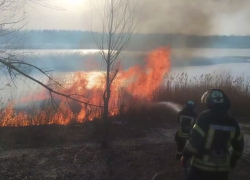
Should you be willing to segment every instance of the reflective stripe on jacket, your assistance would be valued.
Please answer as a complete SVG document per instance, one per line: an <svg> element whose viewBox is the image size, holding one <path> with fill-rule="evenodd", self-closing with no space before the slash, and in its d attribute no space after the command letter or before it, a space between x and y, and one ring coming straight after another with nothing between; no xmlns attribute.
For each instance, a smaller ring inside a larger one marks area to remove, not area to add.
<svg viewBox="0 0 250 180"><path fill-rule="evenodd" d="M211 110L207 110L199 115L197 119L196 123L191 131L189 140L184 150L183 155L186 158L192 158L191 165L197 168L207 171L230 171L230 158L238 159L242 154L244 147L244 143L243 136L240 131L239 125L232 116L227 113L218 113ZM233 149L232 153L230 153L231 146Z"/></svg>
<svg viewBox="0 0 250 180"><path fill-rule="evenodd" d="M193 127L195 123L195 118L190 116L181 115L179 116L180 126L178 130L178 136L183 138L187 138L185 139L189 138L189 137L191 130Z"/></svg>
<svg viewBox="0 0 250 180"><path fill-rule="evenodd" d="M193 110L186 108L183 109L183 110L178 113L178 116L177 121L180 125L177 133L177 136L181 138L188 139L190 134L190 132L193 127L195 123L195 119L197 115L196 114Z"/></svg>

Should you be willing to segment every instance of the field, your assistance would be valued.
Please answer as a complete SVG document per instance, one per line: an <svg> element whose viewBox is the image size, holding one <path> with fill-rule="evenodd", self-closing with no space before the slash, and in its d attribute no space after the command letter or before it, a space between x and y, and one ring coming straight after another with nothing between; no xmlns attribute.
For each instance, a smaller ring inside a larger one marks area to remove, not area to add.
<svg viewBox="0 0 250 180"><path fill-rule="evenodd" d="M0 166L1 170L0 179L45 179L50 180L54 179L83 180L104 180L109 179L118 180L146 180L150 179L158 172L166 171L157 178L160 179L179 180L183 179L182 169L179 163L175 159L175 150L174 135L177 128L174 116L168 116L169 120L163 119L159 121L155 121L144 119L138 119L124 124L116 123L110 123L110 138L111 142L108 149L104 149L100 147L100 125L98 121L89 122L82 124L62 126L58 125L31 126L25 127L5 127L1 128L1 149L0 158L1 162ZM237 168L230 173L231 179L236 179L247 180L249 177L248 167L250 162L246 155L239 162Z"/></svg>

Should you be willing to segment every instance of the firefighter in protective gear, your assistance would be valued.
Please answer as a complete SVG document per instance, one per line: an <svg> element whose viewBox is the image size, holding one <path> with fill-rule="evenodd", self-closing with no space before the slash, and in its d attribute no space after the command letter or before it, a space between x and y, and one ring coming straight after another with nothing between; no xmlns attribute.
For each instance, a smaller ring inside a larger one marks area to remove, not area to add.
<svg viewBox="0 0 250 180"><path fill-rule="evenodd" d="M230 106L230 102L228 98L222 90L218 89L210 89L209 91L205 92L201 99L202 103L204 103L208 106L208 110L204 111L199 115L193 128L191 132L190 137L186 145L180 162L184 165L187 160L191 158L191 166L189 171L187 175L187 180L227 180L229 171L235 167L237 161L241 156L243 152L244 147L244 143L243 136L241 132L238 124L234 118L228 112ZM232 152L229 151L232 146Z"/></svg>
<svg viewBox="0 0 250 180"><path fill-rule="evenodd" d="M197 115L194 110L195 106L195 105L194 101L187 101L183 110L178 113L177 122L178 123L180 124L179 128L176 133L175 137L176 145L176 159L179 160L181 158L183 150L185 146L186 141L189 137L190 132L193 127L195 123L195 119Z"/></svg>

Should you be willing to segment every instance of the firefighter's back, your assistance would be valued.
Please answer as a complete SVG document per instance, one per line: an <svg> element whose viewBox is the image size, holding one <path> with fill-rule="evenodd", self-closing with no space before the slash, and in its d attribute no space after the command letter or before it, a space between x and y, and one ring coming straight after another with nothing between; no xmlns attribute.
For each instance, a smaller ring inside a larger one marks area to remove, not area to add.
<svg viewBox="0 0 250 180"><path fill-rule="evenodd" d="M192 164L193 166L206 171L221 172L230 170L230 149L232 144L234 144L234 140L240 136L240 132L238 124L235 120L230 114L226 113L221 113L215 112L211 110L207 110L201 114L196 125L195 130L200 128L200 132L204 139L203 150L201 150L193 157Z"/></svg>
<svg viewBox="0 0 250 180"><path fill-rule="evenodd" d="M219 89L211 89L204 93L200 101L208 106L208 110L201 113L197 118L196 123L191 131L189 140L188 141L183 152L183 156L181 161L184 166L186 161L191 158L191 165L190 170L188 173L187 179L194 180L194 179L213 180L228 180L228 173L231 169L235 167L237 160L241 157L244 147L244 143L243 136L240 131L239 125L235 120L228 112L231 104L229 99L224 92ZM229 151L232 146L232 152Z"/></svg>
<svg viewBox="0 0 250 180"><path fill-rule="evenodd" d="M190 137L189 136L190 132L193 127L195 123L195 121L197 114L194 110L195 105L193 101L188 101L186 104L185 108L178 113L178 118L177 120L180 125L178 131L178 137L186 139ZM193 104L190 105L189 103L193 103Z"/></svg>

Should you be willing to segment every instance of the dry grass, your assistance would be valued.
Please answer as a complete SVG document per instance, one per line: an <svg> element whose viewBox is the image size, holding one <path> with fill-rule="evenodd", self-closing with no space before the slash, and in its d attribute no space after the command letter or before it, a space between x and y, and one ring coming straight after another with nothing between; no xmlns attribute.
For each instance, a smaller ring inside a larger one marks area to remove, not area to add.
<svg viewBox="0 0 250 180"><path fill-rule="evenodd" d="M168 117L173 115L165 109L159 106L151 106L151 102L156 102L169 101L183 105L188 100L193 100L197 103L196 109L198 113L205 108L204 105L200 104L200 98L204 92L211 88L220 88L228 95L232 103L231 113L237 117L241 117L250 118L250 92L249 88L250 82L250 77L238 76L236 77L229 74L225 75L219 75L205 74L198 77L191 77L187 74L180 74L170 73L166 75L160 87L155 90L151 98L147 98L135 97L128 93L123 88L118 96L117 103L116 101L114 106L112 103L111 107L118 110L118 116L127 119L149 119L153 119L157 120L167 116ZM0 126L15 126L30 125L53 124L66 124L74 123L80 111L76 111L73 107L82 107L80 106L70 106L69 111L72 111L72 115L71 119L63 117L69 114L68 110L66 111L63 110L64 114L57 110L55 113L55 108L48 102L46 106L39 110L34 107L24 110L29 114L16 113L14 109L8 107L0 111L0 118L1 116ZM85 107L86 115L92 115L96 114L100 116L100 109L89 107ZM81 122L86 121L84 118L76 121Z"/></svg>
<svg viewBox="0 0 250 180"><path fill-rule="evenodd" d="M187 100L194 100L196 103L196 109L199 113L201 111L205 108L200 102L201 97L203 93L211 88L219 88L223 90L227 94L231 101L232 106L231 108L231 112L234 116L241 117L250 118L250 77L238 76L233 76L229 74L225 75L218 75L206 74L199 76L191 77L187 74L184 73L180 74L169 73L171 74L166 75L165 79L160 88L154 91L153 98L153 102L168 101L178 103L184 105ZM144 103L135 102L132 98L129 107L133 109L139 109L143 111L143 105L145 105L145 101Z"/></svg>

